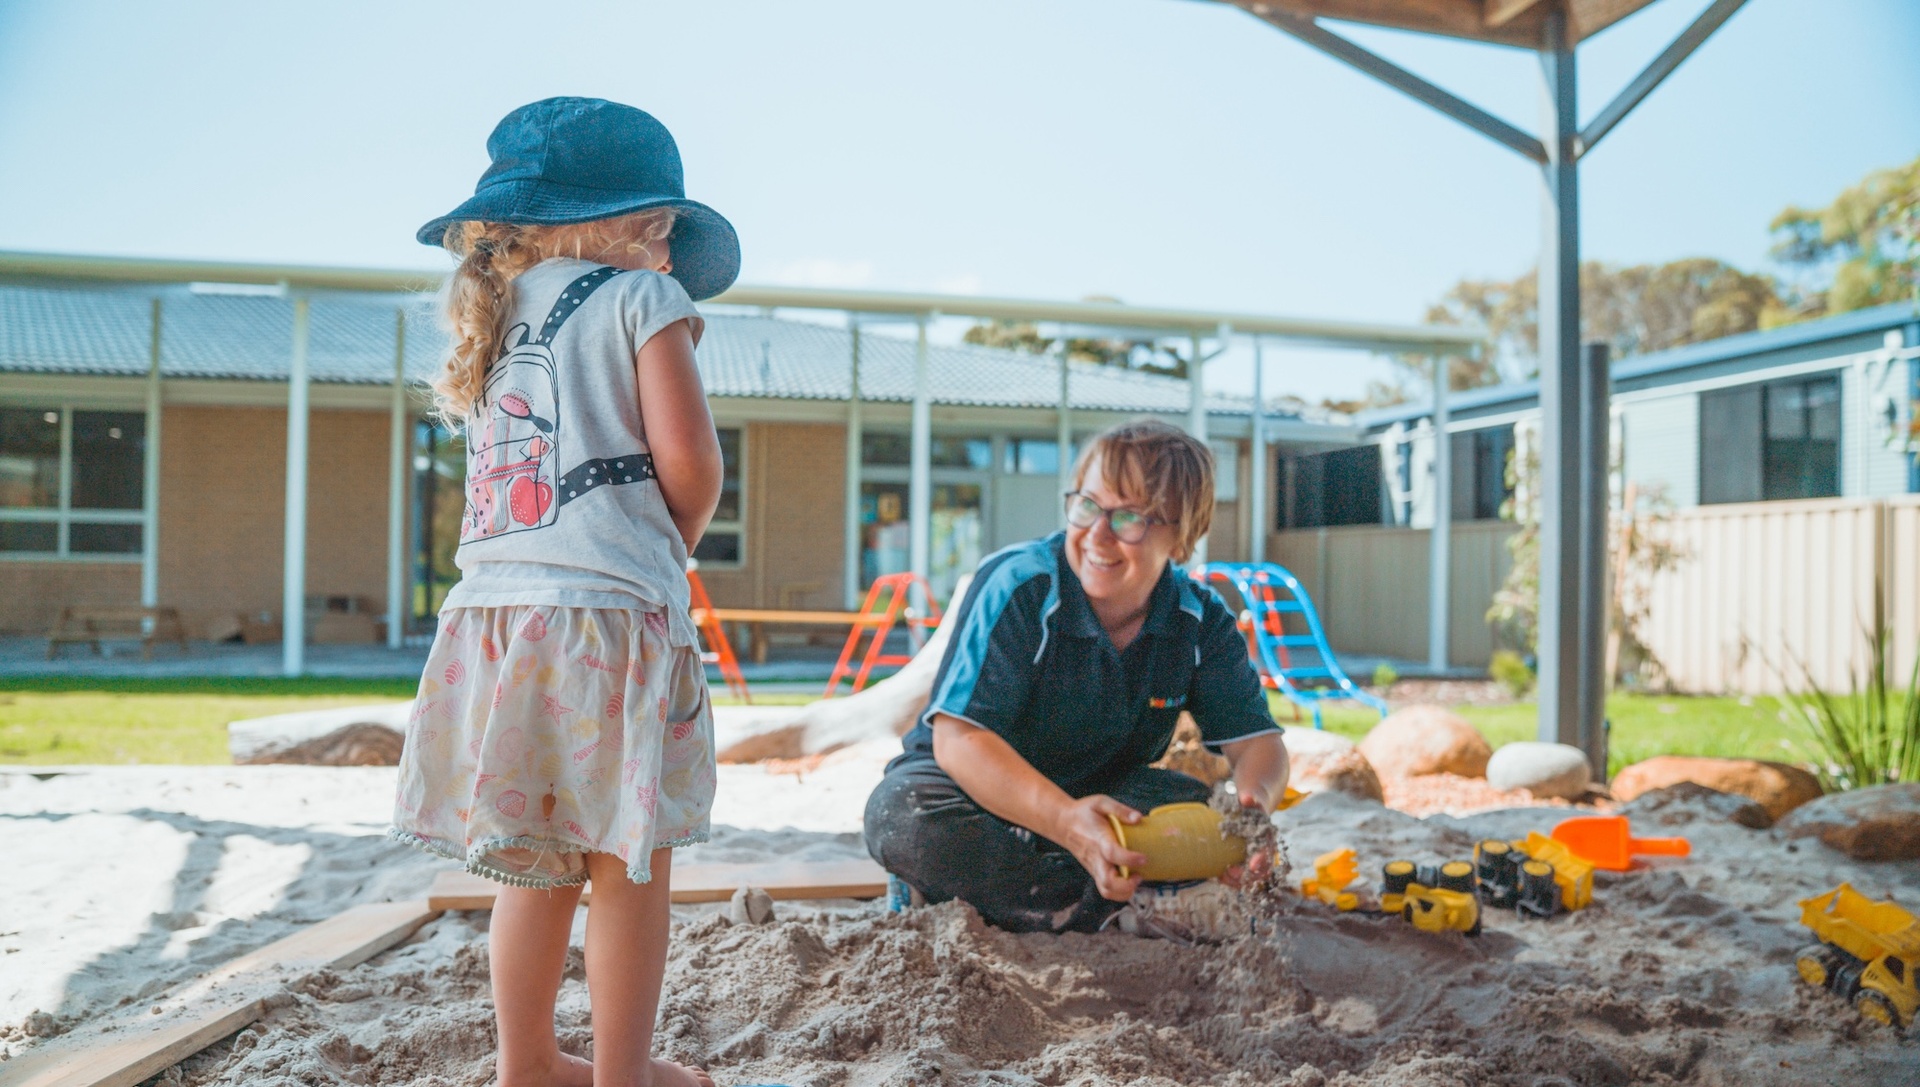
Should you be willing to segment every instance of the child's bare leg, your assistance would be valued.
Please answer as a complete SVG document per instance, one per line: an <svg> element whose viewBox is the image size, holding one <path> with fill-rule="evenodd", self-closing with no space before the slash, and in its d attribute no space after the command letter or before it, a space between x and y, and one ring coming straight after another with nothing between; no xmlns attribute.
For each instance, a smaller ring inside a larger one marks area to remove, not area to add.
<svg viewBox="0 0 1920 1087"><path fill-rule="evenodd" d="M591 1071L584 1061L559 1053L554 1030L555 1003L564 972L569 935L582 888L575 886L548 891L504 886L497 895L489 932L490 964L499 1040L496 1074L498 1087L584 1087L591 1084Z"/></svg>
<svg viewBox="0 0 1920 1087"><path fill-rule="evenodd" d="M713 1087L705 1072L652 1058L652 1042L666 960L669 919L670 849L658 849L651 854L651 881L637 885L627 878L625 866L616 855L597 853L588 855L587 862L593 892L589 908L586 947L586 966L592 1009L594 1039L593 1086L602 1087Z"/></svg>

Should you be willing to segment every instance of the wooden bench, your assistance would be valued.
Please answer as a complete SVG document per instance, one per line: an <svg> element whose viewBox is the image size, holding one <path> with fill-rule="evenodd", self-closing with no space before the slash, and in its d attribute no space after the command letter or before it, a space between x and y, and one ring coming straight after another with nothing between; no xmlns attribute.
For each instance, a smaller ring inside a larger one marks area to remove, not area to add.
<svg viewBox="0 0 1920 1087"><path fill-rule="evenodd" d="M90 606L64 607L49 636L46 659L54 660L63 644L89 643L96 655L101 654L100 638L138 638L142 644L142 659L150 661L155 642L173 642L184 652L187 648L186 634L176 609L169 607L117 606Z"/></svg>
<svg viewBox="0 0 1920 1087"><path fill-rule="evenodd" d="M720 608L711 609L695 608L691 614L696 625L704 623L709 616L722 623L733 622L746 624L749 628L752 660L757 664L765 663L767 652L766 625L816 625L850 627L883 625L887 620L884 613L875 614L839 611L812 611L768 609Z"/></svg>

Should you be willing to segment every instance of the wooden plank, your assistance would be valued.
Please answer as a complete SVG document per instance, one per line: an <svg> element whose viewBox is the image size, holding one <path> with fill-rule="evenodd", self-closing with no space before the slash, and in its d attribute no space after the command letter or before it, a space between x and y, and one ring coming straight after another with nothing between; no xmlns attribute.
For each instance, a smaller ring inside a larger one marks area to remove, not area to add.
<svg viewBox="0 0 1920 1087"><path fill-rule="evenodd" d="M1502 27L1518 16L1537 5L1541 0L1483 0L1483 23L1489 27Z"/></svg>
<svg viewBox="0 0 1920 1087"><path fill-rule="evenodd" d="M725 902L742 886L762 887L775 900L808 900L832 898L877 898L886 895L887 873L869 859L825 862L737 863L690 864L676 867L671 874L670 900L675 903ZM464 871L446 871L437 876L426 900L431 908L449 910L491 910L501 884ZM582 893L581 903L590 902L591 886Z"/></svg>
<svg viewBox="0 0 1920 1087"><path fill-rule="evenodd" d="M298 977L322 969L342 969L356 965L401 942L442 911L418 900L357 906L234 960L154 1000L138 1002L132 1010L103 1018L0 1065L0 1087L131 1087L251 1023L263 1014L265 999Z"/></svg>

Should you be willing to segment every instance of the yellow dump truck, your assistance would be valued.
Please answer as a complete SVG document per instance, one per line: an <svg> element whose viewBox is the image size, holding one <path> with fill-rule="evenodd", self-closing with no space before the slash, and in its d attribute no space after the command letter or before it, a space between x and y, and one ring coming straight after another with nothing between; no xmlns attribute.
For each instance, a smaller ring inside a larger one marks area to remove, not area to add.
<svg viewBox="0 0 1920 1087"><path fill-rule="evenodd" d="M1897 1028L1911 1025L1920 1006L1920 989L1916 988L1915 970L1920 967L1920 919L1891 901L1872 901L1844 883L1829 893L1800 901L1802 921L1820 942L1804 949L1795 957L1798 970L1805 982L1828 989L1848 1001L1866 1018Z"/></svg>

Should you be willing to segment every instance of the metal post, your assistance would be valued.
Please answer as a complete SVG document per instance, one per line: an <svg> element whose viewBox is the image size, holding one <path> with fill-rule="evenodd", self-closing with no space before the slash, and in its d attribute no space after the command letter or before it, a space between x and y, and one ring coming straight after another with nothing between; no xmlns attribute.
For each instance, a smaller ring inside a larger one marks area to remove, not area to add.
<svg viewBox="0 0 1920 1087"><path fill-rule="evenodd" d="M388 529L387 606L387 646L396 650L403 645L405 613L403 603L406 592L406 522L407 474L411 454L405 371L406 337L406 311L396 307L394 376L391 400Z"/></svg>
<svg viewBox="0 0 1920 1087"><path fill-rule="evenodd" d="M1542 741L1580 744L1579 653L1580 470L1579 269L1577 174L1573 140L1577 137L1575 59L1565 12L1556 7L1547 14L1540 57L1545 83L1543 143L1547 150L1542 250L1538 285L1541 424L1540 537L1538 632L1538 736Z"/></svg>
<svg viewBox="0 0 1920 1087"><path fill-rule="evenodd" d="M857 316L849 314L849 327L851 340L850 387L846 426L843 540L843 605L849 612L859 606L862 589L861 492L860 488L863 438L861 409L860 371L861 331Z"/></svg>
<svg viewBox="0 0 1920 1087"><path fill-rule="evenodd" d="M141 599L143 607L156 607L158 603L159 571L159 527L162 408L162 299L156 296L151 303L150 363L147 390L143 468L143 539Z"/></svg>
<svg viewBox="0 0 1920 1087"><path fill-rule="evenodd" d="M1610 450L1611 428L1609 349L1606 343L1584 344L1579 389L1580 546L1578 552L1579 609L1576 693L1578 704L1578 745L1587 754L1594 780L1604 782L1607 768L1604 703L1611 677L1605 674L1605 650L1611 609L1607 586L1610 496Z"/></svg>
<svg viewBox="0 0 1920 1087"><path fill-rule="evenodd" d="M293 302L292 350L288 390L282 628L283 642L283 674L296 677L304 671L304 636L309 392L308 351L311 303L303 296Z"/></svg>
<svg viewBox="0 0 1920 1087"><path fill-rule="evenodd" d="M910 569L923 578L930 575L931 517L930 459L931 455L930 381L927 353L928 314L917 317L917 332L911 425L909 497L910 545ZM916 601L916 607L925 606Z"/></svg>
<svg viewBox="0 0 1920 1087"><path fill-rule="evenodd" d="M1430 536L1429 571L1429 642L1428 667L1436 674L1444 674L1450 663L1449 647L1452 501L1452 436L1450 432L1449 386L1452 356L1437 355L1433 364L1433 405L1432 418L1435 447L1432 460L1434 512Z"/></svg>
<svg viewBox="0 0 1920 1087"><path fill-rule="evenodd" d="M1250 450L1251 454L1248 478L1247 503L1249 525L1248 562L1264 563L1266 537L1269 527L1266 474L1268 453L1265 429L1265 412L1263 345L1261 338L1255 337L1253 341L1254 357Z"/></svg>
<svg viewBox="0 0 1920 1087"><path fill-rule="evenodd" d="M1208 424L1205 407L1204 365L1205 359L1202 353L1202 338L1196 331L1191 338L1192 349L1188 375L1190 396L1187 429L1192 436L1204 445L1208 439ZM1206 537L1196 540L1188 564L1190 569L1198 569L1207 562ZM1221 340L1224 348L1227 329L1222 325Z"/></svg>
<svg viewBox="0 0 1920 1087"><path fill-rule="evenodd" d="M1055 500L1056 512L1060 526L1065 527L1064 494L1073 487L1072 438L1072 425L1070 391L1070 354L1064 334L1060 340L1059 365L1059 402L1057 412L1057 433L1056 437L1058 489L1062 494Z"/></svg>

